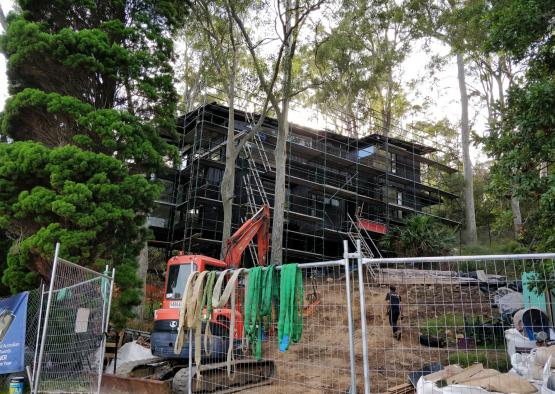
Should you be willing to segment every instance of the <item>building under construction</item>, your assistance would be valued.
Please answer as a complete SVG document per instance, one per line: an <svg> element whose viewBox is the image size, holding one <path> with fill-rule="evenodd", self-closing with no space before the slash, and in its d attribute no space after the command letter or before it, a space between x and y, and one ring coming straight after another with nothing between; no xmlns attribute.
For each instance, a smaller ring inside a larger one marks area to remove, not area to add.
<svg viewBox="0 0 555 394"><path fill-rule="evenodd" d="M362 133L349 133L328 128L321 130L291 124L287 145L286 196L283 253L285 263L337 259L343 255L342 239L363 238L363 252L370 257L384 254L380 247L379 240L391 226L401 224L404 217L415 213L434 214L436 205L457 197L441 188L441 177L456 171L434 159L437 147L415 139L413 135L402 136L402 130L397 132L369 129ZM225 166L225 152L228 118L228 107L214 103L206 104L179 118L178 129L179 136L178 147L182 161L180 167L157 176L167 185L156 210L149 219L149 224L155 235L152 245L165 248L170 252L178 250L190 253L219 257L221 246L223 214L220 192L220 186ZM277 133L277 120L267 117L259 132L246 143L236 163L235 196L233 203L233 231L263 203L268 203L272 208L275 177L274 152ZM256 114L235 110L235 133L240 136L251 130L258 118ZM438 216L438 220L455 225L459 223ZM246 255L248 267L254 257L252 253Z"/></svg>

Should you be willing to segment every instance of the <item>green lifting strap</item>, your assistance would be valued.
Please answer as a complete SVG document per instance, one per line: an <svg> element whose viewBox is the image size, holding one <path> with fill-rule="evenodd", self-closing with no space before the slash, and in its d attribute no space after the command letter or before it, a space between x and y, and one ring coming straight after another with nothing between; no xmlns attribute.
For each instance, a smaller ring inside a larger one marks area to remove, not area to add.
<svg viewBox="0 0 555 394"><path fill-rule="evenodd" d="M212 302L213 291L214 285L216 279L217 271L212 271L208 273L204 290L202 302L201 307L201 313L205 306L207 311L206 315L206 319L202 320L209 320L212 314L213 309Z"/></svg>
<svg viewBox="0 0 555 394"><path fill-rule="evenodd" d="M261 338L262 336L262 322L265 317L271 318L272 305L277 302L278 296L278 285L275 265L270 265L265 269L261 266L249 269L249 278L247 294L245 306L244 331L249 343L255 343L255 356L258 361L262 358Z"/></svg>
<svg viewBox="0 0 555 394"><path fill-rule="evenodd" d="M278 339L281 352L285 352L289 347L291 341L297 343L300 339L302 335L303 323L303 304L304 296L302 276L301 270L299 270L297 264L287 264L282 266L280 282L280 299L278 329Z"/></svg>

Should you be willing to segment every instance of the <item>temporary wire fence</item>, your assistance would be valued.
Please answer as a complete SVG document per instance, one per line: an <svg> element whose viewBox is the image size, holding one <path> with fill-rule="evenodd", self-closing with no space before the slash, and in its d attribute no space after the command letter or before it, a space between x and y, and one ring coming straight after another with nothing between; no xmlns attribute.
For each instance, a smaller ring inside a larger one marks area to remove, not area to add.
<svg viewBox="0 0 555 394"><path fill-rule="evenodd" d="M367 370L366 377L361 370L356 377L365 381L365 392L402 391L411 380L414 386L422 375L449 367L452 373L481 362L483 367L505 373L512 368L510 356L516 352L530 353L531 349L555 342L555 333L552 328L554 306L551 302L552 294L550 290L554 287L553 264L554 254L534 255L400 258L365 260L361 262L361 268L372 264L375 275L369 276L366 269L361 269L362 289L358 307L365 303L365 323L354 334L359 338L366 338L367 355L363 355ZM401 300L398 306L390 299Z"/></svg>
<svg viewBox="0 0 555 394"><path fill-rule="evenodd" d="M42 309L37 320L37 328L31 328L31 332L36 331L39 335L33 358L28 365L32 366L32 392L53 392L94 393L99 392L104 359L105 333L107 329L113 284L114 271L109 274L101 274L58 257L59 243L53 261L49 287L43 292Z"/></svg>
<svg viewBox="0 0 555 394"><path fill-rule="evenodd" d="M290 339L287 351L284 341L280 342L278 336L280 321L278 309L274 310L254 332L254 340L247 345L243 339L243 327L246 280L240 280L237 293L237 304L241 311L236 317L236 327L233 351L234 360L229 374L226 360L228 350L230 321L222 309L214 309L216 316L210 324L212 337L209 345L210 355L206 355L206 349L203 344L203 358L198 375L193 351L189 352L189 369L177 374L173 381L174 392L189 392L188 383L192 392L218 392L240 388L249 392L264 393L286 392L291 393L345 393L352 383L349 339L351 339L348 315L349 283L342 262L331 262L299 265L304 296L301 302L302 326L302 335L296 344ZM189 348L194 349L194 333L182 350L187 354ZM257 360L257 345L261 345L259 356Z"/></svg>
<svg viewBox="0 0 555 394"><path fill-rule="evenodd" d="M292 343L285 352L278 338L278 317L275 312L263 322L253 341L246 347L243 338L243 326L246 280L238 282L237 303L240 312L236 318L233 352L234 360L230 373L226 362L229 340L228 323L223 309L216 309L220 317L210 322L212 340L207 346L212 352L208 356L205 346L199 375L191 346L189 362L173 382L175 392L226 392L239 389L260 393L412 393L421 376L447 368L452 374L479 363L490 373L505 373L513 367L509 356L515 353L529 353L533 348L554 343L552 291L554 285L553 266L555 254L377 259L362 258L360 252L350 253L346 251L344 260L299 265L303 280L303 333L298 343ZM395 304L396 296L399 300L399 313L392 313ZM261 354L257 361L256 348L260 339ZM188 337L189 345L194 344L194 334ZM448 379L440 384L450 384Z"/></svg>

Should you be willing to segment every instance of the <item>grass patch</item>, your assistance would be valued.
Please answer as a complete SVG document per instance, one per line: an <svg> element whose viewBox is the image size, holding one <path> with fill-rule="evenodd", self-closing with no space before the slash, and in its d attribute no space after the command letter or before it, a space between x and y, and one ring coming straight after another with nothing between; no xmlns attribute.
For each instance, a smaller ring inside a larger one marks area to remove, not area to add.
<svg viewBox="0 0 555 394"><path fill-rule="evenodd" d="M438 338L452 345L456 345L456 336L460 334L465 338L473 340L473 346L483 349L500 349L504 348L504 331L499 322L495 323L489 322L486 325L483 316L465 315L461 313L446 313L435 318L427 319L420 330L421 334Z"/></svg>
<svg viewBox="0 0 555 394"><path fill-rule="evenodd" d="M468 353L460 351L449 354L448 358L449 364L459 364L462 368L467 367L477 363L482 363L485 368L495 369L501 372L508 372L511 368L511 364L508 355L504 352L489 353L484 351Z"/></svg>
<svg viewBox="0 0 555 394"><path fill-rule="evenodd" d="M424 335L447 339L448 330L454 335L458 333L464 334L464 326L465 328L464 316L461 314L445 314L435 318L426 320L424 327L421 329L421 333Z"/></svg>

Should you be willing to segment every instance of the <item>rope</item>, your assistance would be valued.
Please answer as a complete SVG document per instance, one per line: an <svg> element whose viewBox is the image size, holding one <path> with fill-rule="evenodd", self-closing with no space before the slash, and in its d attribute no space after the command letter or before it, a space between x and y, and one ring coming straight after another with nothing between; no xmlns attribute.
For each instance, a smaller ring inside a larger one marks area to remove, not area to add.
<svg viewBox="0 0 555 394"><path fill-rule="evenodd" d="M189 297L194 282L199 273L200 272L194 272L189 275L182 298L179 313L178 332L175 343L174 348L174 353L179 354L181 351L184 342L184 338L186 326L186 323L188 319L187 314L187 301Z"/></svg>
<svg viewBox="0 0 555 394"><path fill-rule="evenodd" d="M248 291L246 295L245 308L244 330L249 343L256 343L255 357L258 361L262 358L261 340L263 327L263 319L267 316L271 318L272 307L274 300L277 304L278 298L278 289L277 276L275 273L275 265L269 265L265 271L262 267L254 267L249 270L249 276Z"/></svg>
<svg viewBox="0 0 555 394"><path fill-rule="evenodd" d="M297 343L300 339L302 335L303 323L303 305L304 295L302 279L302 273L298 269L297 264L287 264L282 266L280 282L280 299L278 329L278 340L280 344L280 351L285 352L289 347L290 341Z"/></svg>
<svg viewBox="0 0 555 394"><path fill-rule="evenodd" d="M231 318L229 330L229 341L227 357L227 368L228 376L231 375L231 366L233 359L233 354L235 330L236 308L236 292L238 277L242 274L248 274L248 270L244 268L240 268L235 270L228 269L221 272L215 284L212 299L212 306L215 308L220 308L226 305L231 297ZM232 270L233 273L226 286L222 294L223 281ZM249 291L246 287L245 292Z"/></svg>
<svg viewBox="0 0 555 394"><path fill-rule="evenodd" d="M180 354L184 341L184 328L186 328L194 330L195 352L194 356L197 369L197 377L200 377L200 370L202 355L201 342L202 332L202 316L204 292L204 284L206 275L210 273L208 271L198 272L192 272L188 279L182 300L180 310L180 317L178 327L178 334L174 348L175 354Z"/></svg>

